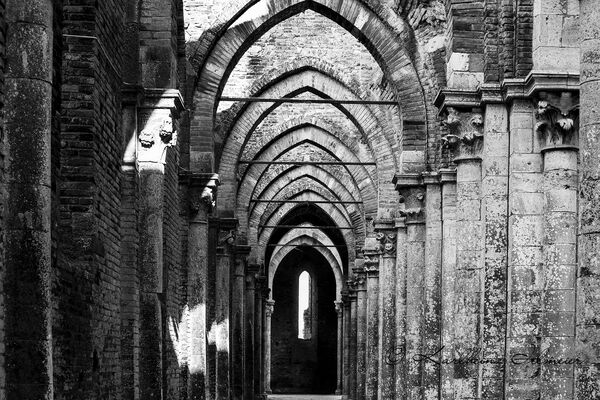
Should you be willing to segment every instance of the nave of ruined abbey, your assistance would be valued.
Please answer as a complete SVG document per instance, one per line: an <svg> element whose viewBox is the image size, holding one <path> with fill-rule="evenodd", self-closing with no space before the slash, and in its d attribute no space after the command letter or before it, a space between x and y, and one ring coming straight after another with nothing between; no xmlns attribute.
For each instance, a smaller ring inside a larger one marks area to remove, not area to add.
<svg viewBox="0 0 600 400"><path fill-rule="evenodd" d="M600 400L600 2L591 0L0 0L0 400L503 400Z"/></svg>

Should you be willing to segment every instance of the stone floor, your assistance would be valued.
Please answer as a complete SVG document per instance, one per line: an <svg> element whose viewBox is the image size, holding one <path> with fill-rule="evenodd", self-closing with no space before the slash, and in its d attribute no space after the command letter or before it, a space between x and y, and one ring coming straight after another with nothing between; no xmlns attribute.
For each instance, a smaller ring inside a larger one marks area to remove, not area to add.
<svg viewBox="0 0 600 400"><path fill-rule="evenodd" d="M341 400L343 396L333 395L313 395L287 394L282 395L269 395L267 400Z"/></svg>

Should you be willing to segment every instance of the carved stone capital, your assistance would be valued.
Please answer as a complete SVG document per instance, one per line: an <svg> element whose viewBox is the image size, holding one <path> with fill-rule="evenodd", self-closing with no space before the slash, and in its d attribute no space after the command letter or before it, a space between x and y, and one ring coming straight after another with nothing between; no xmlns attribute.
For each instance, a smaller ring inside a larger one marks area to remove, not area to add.
<svg viewBox="0 0 600 400"><path fill-rule="evenodd" d="M354 267L353 269L354 277L347 282L351 290L358 291L362 291L366 290L366 281L365 277L366 273L364 267Z"/></svg>
<svg viewBox="0 0 600 400"><path fill-rule="evenodd" d="M368 276L376 275L379 271L379 258L381 253L379 249L373 249L369 250L363 250L364 257L364 261L363 270Z"/></svg>
<svg viewBox="0 0 600 400"><path fill-rule="evenodd" d="M174 117L170 114L158 113L162 115L157 116L151 115L141 131L138 136L138 145L137 158L139 163L152 163L165 164L167 148L177 146L177 132L174 126Z"/></svg>
<svg viewBox="0 0 600 400"><path fill-rule="evenodd" d="M219 219L219 226L217 244L217 250L222 251L227 250L231 252L235 252L237 221L236 219Z"/></svg>
<svg viewBox="0 0 600 400"><path fill-rule="evenodd" d="M577 146L579 133L579 98L574 98L570 92L564 92L559 96L544 95L545 98L537 102L536 118L537 122L535 128L537 134L541 142L543 149L547 149L566 146Z"/></svg>
<svg viewBox="0 0 600 400"><path fill-rule="evenodd" d="M338 318L342 318L343 314L343 310L344 302L342 301L334 301L335 310L337 314Z"/></svg>
<svg viewBox="0 0 600 400"><path fill-rule="evenodd" d="M382 257L395 257L396 255L397 234L393 228L393 221L391 221L385 226L379 226L376 233L375 237L378 242L378 250Z"/></svg>
<svg viewBox="0 0 600 400"><path fill-rule="evenodd" d="M448 107L446 118L443 124L449 131L442 137L443 145L451 150L456 161L468 159L479 158L483 145L483 134L484 122L482 113L477 108L470 111L460 111L453 107Z"/></svg>
<svg viewBox="0 0 600 400"><path fill-rule="evenodd" d="M212 212L212 211L216 205L216 199L218 188L220 183L218 174L208 173L189 173L185 174L180 174L180 183L187 183L190 191L189 202L190 211L192 215L196 215L199 211L203 209L208 213Z"/></svg>
<svg viewBox="0 0 600 400"><path fill-rule="evenodd" d="M406 224L424 223L424 206L426 192L421 174L403 174L401 175L396 175L393 181L400 196L399 195L400 208L398 209L396 217L405 219Z"/></svg>
<svg viewBox="0 0 600 400"><path fill-rule="evenodd" d="M274 300L267 300L265 303L265 314L267 318L271 318L273 314L274 310L275 302Z"/></svg>

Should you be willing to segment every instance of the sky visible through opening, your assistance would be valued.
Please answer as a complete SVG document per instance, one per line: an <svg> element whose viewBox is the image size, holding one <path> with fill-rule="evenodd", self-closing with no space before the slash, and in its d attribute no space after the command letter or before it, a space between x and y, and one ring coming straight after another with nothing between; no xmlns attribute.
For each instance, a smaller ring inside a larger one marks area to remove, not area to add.
<svg viewBox="0 0 600 400"><path fill-rule="evenodd" d="M298 301L298 339L310 339L310 336L305 334L305 319L304 317L305 311L309 309L310 293L310 277L309 272L305 271L300 274L299 278Z"/></svg>

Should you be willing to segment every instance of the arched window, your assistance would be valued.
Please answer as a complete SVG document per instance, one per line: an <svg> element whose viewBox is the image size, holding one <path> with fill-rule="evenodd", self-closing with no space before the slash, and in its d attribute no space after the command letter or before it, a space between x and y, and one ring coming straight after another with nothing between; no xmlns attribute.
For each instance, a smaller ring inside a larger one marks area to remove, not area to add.
<svg viewBox="0 0 600 400"><path fill-rule="evenodd" d="M298 339L310 340L312 335L312 323L311 300L311 280L310 275L306 270L299 275L298 284Z"/></svg>

